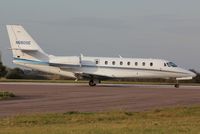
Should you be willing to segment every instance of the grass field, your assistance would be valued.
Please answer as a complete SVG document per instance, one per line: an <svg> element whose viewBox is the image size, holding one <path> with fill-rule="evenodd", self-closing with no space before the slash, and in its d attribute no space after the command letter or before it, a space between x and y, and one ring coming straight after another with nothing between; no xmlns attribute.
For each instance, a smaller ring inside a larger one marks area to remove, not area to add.
<svg viewBox="0 0 200 134"><path fill-rule="evenodd" d="M0 100L3 100L8 99L16 96L12 93L8 92L0 91Z"/></svg>
<svg viewBox="0 0 200 134"><path fill-rule="evenodd" d="M171 108L159 110L159 109L153 111L143 112L118 112L96 113L84 113L70 112L62 114L46 114L26 115L16 116L14 117L0 118L0 134L200 134L200 107L189 107L191 108L183 107L178 108Z"/></svg>

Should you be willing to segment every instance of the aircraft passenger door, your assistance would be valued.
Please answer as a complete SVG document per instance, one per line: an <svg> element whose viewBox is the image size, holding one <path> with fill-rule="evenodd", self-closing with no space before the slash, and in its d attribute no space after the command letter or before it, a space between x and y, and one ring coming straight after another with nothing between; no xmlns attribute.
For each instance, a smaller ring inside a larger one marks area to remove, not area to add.
<svg viewBox="0 0 200 134"><path fill-rule="evenodd" d="M160 71L162 71L166 69L164 68L168 65L165 63L162 65L161 63L160 67Z"/></svg>

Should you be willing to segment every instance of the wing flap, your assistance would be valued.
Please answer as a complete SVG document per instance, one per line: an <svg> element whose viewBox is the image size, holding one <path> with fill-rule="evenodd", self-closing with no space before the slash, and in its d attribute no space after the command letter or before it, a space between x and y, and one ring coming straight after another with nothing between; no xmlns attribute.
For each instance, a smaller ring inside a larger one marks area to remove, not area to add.
<svg viewBox="0 0 200 134"><path fill-rule="evenodd" d="M80 73L75 73L75 76L78 78L83 79L81 78L88 79L92 79L105 80L112 79L112 77L111 76L103 75L96 74L90 73L84 73L78 72Z"/></svg>

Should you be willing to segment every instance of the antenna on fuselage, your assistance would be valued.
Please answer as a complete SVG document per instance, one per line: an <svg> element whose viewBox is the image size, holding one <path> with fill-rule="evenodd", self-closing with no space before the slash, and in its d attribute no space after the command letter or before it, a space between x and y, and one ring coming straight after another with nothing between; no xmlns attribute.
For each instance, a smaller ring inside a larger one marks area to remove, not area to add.
<svg viewBox="0 0 200 134"><path fill-rule="evenodd" d="M2 54L0 50L0 62L1 64L2 62L2 55L1 54Z"/></svg>
<svg viewBox="0 0 200 134"><path fill-rule="evenodd" d="M83 54L80 54L79 58L80 68L82 65L82 58L84 57Z"/></svg>
<svg viewBox="0 0 200 134"><path fill-rule="evenodd" d="M120 54L119 57L119 58L123 58Z"/></svg>

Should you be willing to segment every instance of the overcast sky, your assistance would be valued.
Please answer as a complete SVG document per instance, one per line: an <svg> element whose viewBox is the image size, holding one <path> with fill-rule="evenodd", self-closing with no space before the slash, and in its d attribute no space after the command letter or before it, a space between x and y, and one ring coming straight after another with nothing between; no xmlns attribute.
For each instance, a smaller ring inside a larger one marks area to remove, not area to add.
<svg viewBox="0 0 200 134"><path fill-rule="evenodd" d="M11 51L7 50L10 46L5 24L22 24L28 32L47 53L55 55L80 55L80 53L89 56L112 56L110 57L121 55L122 57L159 58L170 60L185 68L192 68L200 70L200 4L200 0L51 0L0 0L0 49L2 53L4 65L5 64L13 68Z"/></svg>

